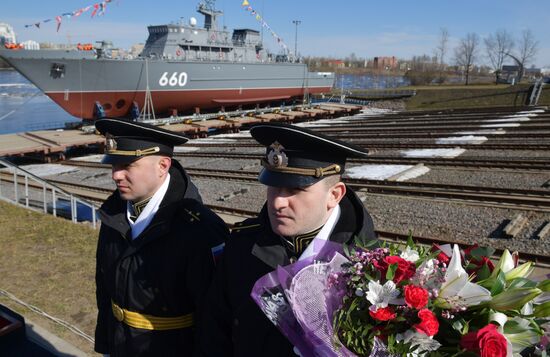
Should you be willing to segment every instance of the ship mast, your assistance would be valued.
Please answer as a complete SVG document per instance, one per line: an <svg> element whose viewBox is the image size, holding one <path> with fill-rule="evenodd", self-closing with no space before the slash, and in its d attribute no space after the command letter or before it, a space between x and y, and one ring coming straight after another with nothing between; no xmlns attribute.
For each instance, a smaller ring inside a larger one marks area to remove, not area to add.
<svg viewBox="0 0 550 357"><path fill-rule="evenodd" d="M146 83L146 90L145 94L144 105L141 113L140 114L139 121L149 120L153 119L154 120L156 119L155 114L151 93L149 85L149 77L148 60L146 57L145 61Z"/></svg>
<svg viewBox="0 0 550 357"><path fill-rule="evenodd" d="M217 17L222 15L224 13L221 11L215 10L215 0L202 0L198 7L198 12L205 16L205 20L204 27L209 30L217 31Z"/></svg>

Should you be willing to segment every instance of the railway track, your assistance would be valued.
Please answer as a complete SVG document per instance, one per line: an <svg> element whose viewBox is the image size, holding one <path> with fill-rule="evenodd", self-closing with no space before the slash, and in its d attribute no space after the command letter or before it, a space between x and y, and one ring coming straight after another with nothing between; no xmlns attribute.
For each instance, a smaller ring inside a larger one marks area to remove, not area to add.
<svg viewBox="0 0 550 357"><path fill-rule="evenodd" d="M546 151L550 150L550 144L511 144L507 143L499 144L489 144L485 143L471 144L459 144L455 143L449 144L438 144L434 142L430 143L409 143L387 142L366 142L358 140L349 141L358 146L368 149L436 149L449 148L453 149L459 146L464 149L475 150L525 150ZM219 148L247 148L254 147L261 148L262 146L256 143L188 143L186 147Z"/></svg>
<svg viewBox="0 0 550 357"><path fill-rule="evenodd" d="M354 190L372 194L378 194L452 201L469 205L479 205L493 207L535 211L540 212L550 212L550 190L535 190L488 187L410 182L402 182L379 180L357 179L344 178L344 182ZM188 168L187 172L193 177L198 178L244 182L250 184L257 184L257 172L253 171L228 170L196 168ZM97 201L103 201L113 190L58 180L49 180L49 182L75 194ZM13 175L3 174L2 180L9 181L13 180ZM40 184L31 184L35 186L41 188Z"/></svg>
<svg viewBox="0 0 550 357"><path fill-rule="evenodd" d="M70 183L59 180L48 180L48 182L91 202L96 204L97 207L112 193L112 189L97 187L76 183ZM258 211L249 210L215 205L206 205L216 213L239 217L243 219L257 216ZM533 261L539 266L539 269L543 269L546 275L550 270L550 256L543 255L531 252L520 252L520 255L523 259ZM429 245L438 244L451 244L455 243L460 244L467 245L467 243L438 238L417 236L412 236L413 240L421 244ZM402 243L406 241L409 235L395 232L389 232L381 230L377 230L379 237L384 240L392 242ZM192 174L196 176L200 174L209 175L208 171L216 171L212 170L200 169ZM32 188L42 189L42 185L29 182L28 186ZM3 173L1 176L3 181L7 181L14 176ZM249 175L248 179L252 178L253 173L255 181L256 174L251 172L241 173L243 177ZM548 198L548 202L550 205L550 192L544 192L544 196ZM502 250L496 249L496 259L502 254ZM358 183L352 181L347 183L353 186ZM24 182L19 181L19 185L24 185ZM228 170L230 172L223 172L228 175L232 172ZM518 191L529 191L527 190L515 190Z"/></svg>
<svg viewBox="0 0 550 357"><path fill-rule="evenodd" d="M550 171L550 159L545 160L496 160L493 158L483 159L433 158L413 158L389 156L372 156L366 159L351 159L347 162L358 164L392 164L415 165L421 163L432 166L445 166L479 168L494 168L520 170L535 170ZM260 160L265 155L249 153L208 152L191 152L189 153L178 153L174 154L175 157L182 158L188 157L195 158L216 158L241 159Z"/></svg>

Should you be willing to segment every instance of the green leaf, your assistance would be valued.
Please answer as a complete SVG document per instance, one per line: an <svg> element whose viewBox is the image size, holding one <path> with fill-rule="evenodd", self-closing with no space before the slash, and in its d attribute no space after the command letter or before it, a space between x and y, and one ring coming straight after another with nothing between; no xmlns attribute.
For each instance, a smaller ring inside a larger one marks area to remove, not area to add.
<svg viewBox="0 0 550 357"><path fill-rule="evenodd" d="M510 283L509 288L509 289L525 287L526 288L532 288L537 287L537 283L529 279L525 278L516 278Z"/></svg>
<svg viewBox="0 0 550 357"><path fill-rule="evenodd" d="M546 292L550 292L550 279L546 279L538 283L537 287L543 291Z"/></svg>
<svg viewBox="0 0 550 357"><path fill-rule="evenodd" d="M471 256L475 258L477 260L481 260L482 257L490 257L494 254L495 250L494 248L486 247L477 247L470 252Z"/></svg>
<svg viewBox="0 0 550 357"><path fill-rule="evenodd" d="M483 280L489 278L489 277L491 274L491 272L489 268L485 263L477 272L476 280Z"/></svg>
<svg viewBox="0 0 550 357"><path fill-rule="evenodd" d="M409 230L409 233L407 241L407 246L411 248L412 249L416 248L415 247L415 244L412 238L412 230Z"/></svg>
<svg viewBox="0 0 550 357"><path fill-rule="evenodd" d="M491 295L493 296L497 295L503 291L506 284L505 275L503 272L499 272L495 280L491 289Z"/></svg>
<svg viewBox="0 0 550 357"><path fill-rule="evenodd" d="M393 279L395 275L395 273L398 267L398 264L391 264L388 268L386 275L386 278L388 281Z"/></svg>
<svg viewBox="0 0 550 357"><path fill-rule="evenodd" d="M546 318L550 317L550 301L547 301L543 303L534 307L534 315L537 317Z"/></svg>
<svg viewBox="0 0 550 357"><path fill-rule="evenodd" d="M350 253L349 246L348 244L343 244L343 251L346 257L350 257Z"/></svg>

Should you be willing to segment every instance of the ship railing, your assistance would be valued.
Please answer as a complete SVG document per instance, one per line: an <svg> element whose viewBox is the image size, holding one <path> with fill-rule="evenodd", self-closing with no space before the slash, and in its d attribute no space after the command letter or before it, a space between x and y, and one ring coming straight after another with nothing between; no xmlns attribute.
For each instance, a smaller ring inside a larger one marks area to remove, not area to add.
<svg viewBox="0 0 550 357"><path fill-rule="evenodd" d="M0 199L24 208L70 219L74 223L85 221L89 221L94 229L97 227L98 220L96 211L97 207L92 203L83 199L72 193L68 192L20 167L4 159L0 158Z"/></svg>

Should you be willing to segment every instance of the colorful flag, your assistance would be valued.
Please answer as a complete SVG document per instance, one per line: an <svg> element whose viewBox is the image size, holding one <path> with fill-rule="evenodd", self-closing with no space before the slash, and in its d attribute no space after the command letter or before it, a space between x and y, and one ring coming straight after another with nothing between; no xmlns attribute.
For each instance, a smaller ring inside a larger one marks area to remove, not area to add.
<svg viewBox="0 0 550 357"><path fill-rule="evenodd" d="M244 0L242 4L242 6L249 6L249 2L246 0Z"/></svg>
<svg viewBox="0 0 550 357"><path fill-rule="evenodd" d="M56 16L57 28L56 32L60 32L59 31L61 25L62 17L60 16Z"/></svg>
<svg viewBox="0 0 550 357"><path fill-rule="evenodd" d="M99 9L99 4L94 4L93 6L94 10L92 11L91 15L92 19L96 14Z"/></svg>

